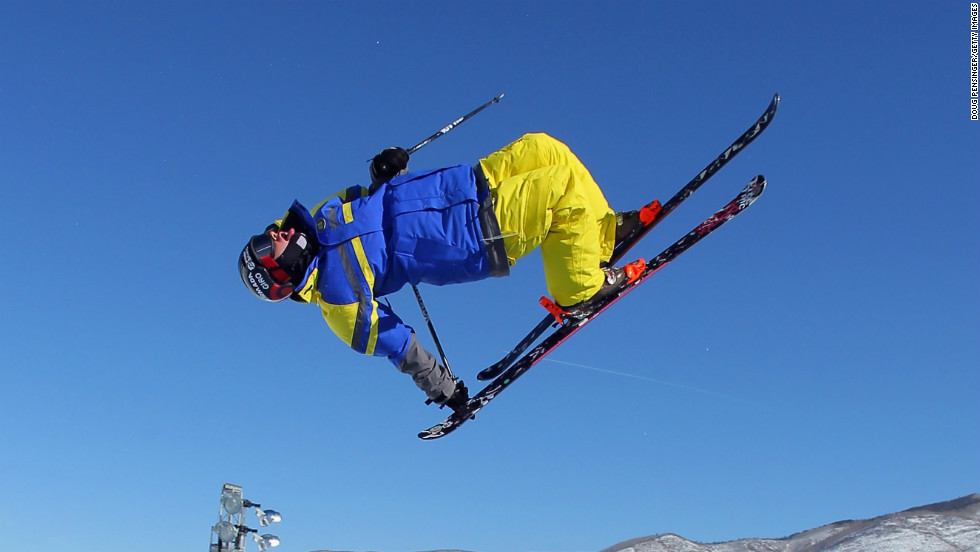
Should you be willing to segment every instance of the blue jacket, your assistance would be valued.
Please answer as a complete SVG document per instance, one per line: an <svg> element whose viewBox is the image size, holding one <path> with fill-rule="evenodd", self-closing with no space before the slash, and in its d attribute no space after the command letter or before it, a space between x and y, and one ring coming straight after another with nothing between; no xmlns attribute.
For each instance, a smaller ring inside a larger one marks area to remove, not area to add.
<svg viewBox="0 0 980 552"><path fill-rule="evenodd" d="M326 200L309 212L296 201L288 213L300 216L308 229L314 229L320 250L297 289L298 300L318 303L328 327L357 352L386 357L398 367L410 344L412 332L387 306L378 302L377 298L396 291L408 283L442 285L480 280L490 276L490 266L478 216L479 205L473 167L468 164L444 169L409 173L388 181L371 194L361 187L350 188Z"/></svg>

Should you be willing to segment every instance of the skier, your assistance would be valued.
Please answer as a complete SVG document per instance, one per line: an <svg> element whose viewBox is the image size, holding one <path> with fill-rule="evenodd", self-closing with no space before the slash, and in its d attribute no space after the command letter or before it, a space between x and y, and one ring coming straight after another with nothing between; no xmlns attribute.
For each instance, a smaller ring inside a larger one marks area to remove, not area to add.
<svg viewBox="0 0 980 552"><path fill-rule="evenodd" d="M473 164L408 173L409 152L399 147L388 148L373 158L370 167L371 187L349 187L308 210L296 200L282 218L248 241L239 258L239 270L247 289L263 300L276 302L289 298L302 303L317 303L330 329L357 352L387 357L401 372L408 374L432 402L458 410L468 401L468 389L419 344L413 330L377 299L403 287L406 283L442 285L506 276L514 262L540 246L548 291L559 305L573 313L629 278L623 269L605 266L616 244L641 224L636 211L614 214L588 170L565 144L545 133L530 133Z"/></svg>

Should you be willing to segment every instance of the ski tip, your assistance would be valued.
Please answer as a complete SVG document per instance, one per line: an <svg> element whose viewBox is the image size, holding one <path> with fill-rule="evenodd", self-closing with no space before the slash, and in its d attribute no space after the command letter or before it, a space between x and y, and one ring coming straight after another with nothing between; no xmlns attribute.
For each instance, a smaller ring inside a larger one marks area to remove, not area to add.
<svg viewBox="0 0 980 552"><path fill-rule="evenodd" d="M443 435L437 431L427 430L418 433L418 437L423 440L432 440L438 438Z"/></svg>
<svg viewBox="0 0 980 552"><path fill-rule="evenodd" d="M778 109L780 100L781 99L779 94L775 93L769 105L766 110L764 117L768 123L774 116Z"/></svg>
<svg viewBox="0 0 980 552"><path fill-rule="evenodd" d="M448 424L448 427L444 421L418 433L418 438L425 440L430 440L439 438L447 434L451 430L452 426Z"/></svg>

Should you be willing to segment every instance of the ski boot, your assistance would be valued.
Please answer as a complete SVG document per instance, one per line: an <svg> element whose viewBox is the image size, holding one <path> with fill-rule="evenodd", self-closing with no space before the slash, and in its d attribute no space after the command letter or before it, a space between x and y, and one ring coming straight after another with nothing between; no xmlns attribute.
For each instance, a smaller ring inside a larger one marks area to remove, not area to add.
<svg viewBox="0 0 980 552"><path fill-rule="evenodd" d="M456 387L453 393L446 401L441 403L440 407L445 406L450 408L455 412L459 412L460 410L465 408L469 400L468 390L462 380L456 380Z"/></svg>
<svg viewBox="0 0 980 552"><path fill-rule="evenodd" d="M577 304L561 308L567 316L579 318L589 316L612 295L618 292L627 284L637 280L647 265L643 258L622 267L606 267L602 268L605 278L601 288L590 298Z"/></svg>
<svg viewBox="0 0 980 552"><path fill-rule="evenodd" d="M617 246L624 241L632 236L637 230L643 226L639 211L633 210L616 213L616 217L617 223L615 233L615 245Z"/></svg>

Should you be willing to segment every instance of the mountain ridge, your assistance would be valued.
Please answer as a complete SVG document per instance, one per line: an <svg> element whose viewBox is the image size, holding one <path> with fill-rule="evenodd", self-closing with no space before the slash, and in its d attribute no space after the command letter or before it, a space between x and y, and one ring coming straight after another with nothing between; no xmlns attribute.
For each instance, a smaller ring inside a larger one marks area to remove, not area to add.
<svg viewBox="0 0 980 552"><path fill-rule="evenodd" d="M603 549L598 552L865 552L871 550L878 552L980 552L980 494L975 493L952 500L934 503L872 518L857 520L842 520L780 538L747 538L715 543L700 543L688 540L674 533L665 533L631 539ZM470 552L454 548L433 550L427 552ZM323 549L311 552L341 552Z"/></svg>
<svg viewBox="0 0 980 552"><path fill-rule="evenodd" d="M851 552L874 550L879 552L902 551L929 552L980 552L980 494L971 494L957 499L920 506L898 512L860 520L842 520L780 538L749 538L716 543L700 543L688 540L676 534L668 533L631 539L604 549L599 552Z"/></svg>

